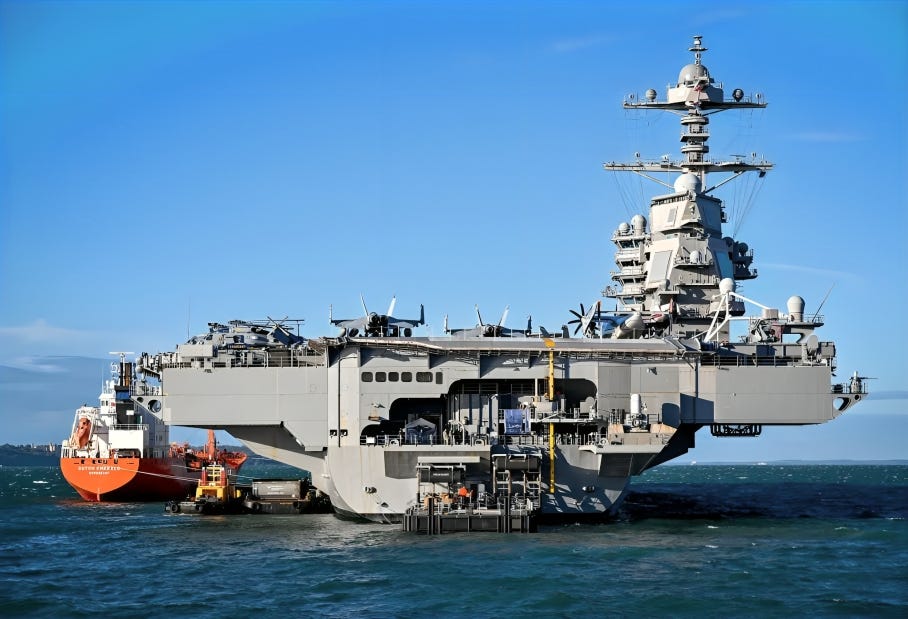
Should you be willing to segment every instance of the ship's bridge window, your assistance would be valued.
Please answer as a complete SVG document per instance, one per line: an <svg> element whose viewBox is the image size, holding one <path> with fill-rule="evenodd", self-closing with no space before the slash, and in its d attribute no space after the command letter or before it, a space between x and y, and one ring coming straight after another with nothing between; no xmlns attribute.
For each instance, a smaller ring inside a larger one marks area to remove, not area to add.
<svg viewBox="0 0 908 619"><path fill-rule="evenodd" d="M397 372L389 372L388 374L388 378L389 382L398 382L399 380L399 373Z"/></svg>
<svg viewBox="0 0 908 619"><path fill-rule="evenodd" d="M441 371L435 373L435 380L436 384L443 384L443 375Z"/></svg>
<svg viewBox="0 0 908 619"><path fill-rule="evenodd" d="M404 382L411 382L413 381L413 377L412 372L402 372L401 375L401 381Z"/></svg>
<svg viewBox="0 0 908 619"><path fill-rule="evenodd" d="M376 372L375 374L375 378L376 382L380 382L381 383L386 382L387 378L386 373L384 372Z"/></svg>
<svg viewBox="0 0 908 619"><path fill-rule="evenodd" d="M432 372L416 372L416 381L424 383L432 382L433 379Z"/></svg>
<svg viewBox="0 0 908 619"><path fill-rule="evenodd" d="M373 376L372 372L363 371L361 375L361 381L364 382L372 382L373 380Z"/></svg>

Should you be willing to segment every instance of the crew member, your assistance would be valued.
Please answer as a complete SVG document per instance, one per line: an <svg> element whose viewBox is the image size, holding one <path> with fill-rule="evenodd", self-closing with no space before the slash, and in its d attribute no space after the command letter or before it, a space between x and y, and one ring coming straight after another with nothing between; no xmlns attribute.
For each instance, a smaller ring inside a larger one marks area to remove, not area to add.
<svg viewBox="0 0 908 619"><path fill-rule="evenodd" d="M469 502L472 494L465 484L458 490L458 495L463 506L467 506L465 505Z"/></svg>

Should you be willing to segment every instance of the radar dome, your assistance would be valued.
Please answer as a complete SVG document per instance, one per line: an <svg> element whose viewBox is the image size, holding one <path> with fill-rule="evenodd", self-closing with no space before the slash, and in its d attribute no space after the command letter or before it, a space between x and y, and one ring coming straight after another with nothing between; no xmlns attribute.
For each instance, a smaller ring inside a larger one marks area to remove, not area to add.
<svg viewBox="0 0 908 619"><path fill-rule="evenodd" d="M631 220L631 224L635 232L644 232L646 225L646 220L644 216L638 214L633 216Z"/></svg>
<svg viewBox="0 0 908 619"><path fill-rule="evenodd" d="M803 315L805 304L804 298L795 295L788 298L787 305L788 312L792 320L799 321L803 320Z"/></svg>
<svg viewBox="0 0 908 619"><path fill-rule="evenodd" d="M622 328L630 330L639 330L643 329L645 325L644 321L640 312L635 312L626 319L622 326Z"/></svg>
<svg viewBox="0 0 908 619"><path fill-rule="evenodd" d="M629 232L630 228L629 224L626 222L621 222L618 227L618 229L619 233L623 234L627 234Z"/></svg>
<svg viewBox="0 0 908 619"><path fill-rule="evenodd" d="M702 260L702 256L700 250L693 250L690 254L690 264L700 264Z"/></svg>
<svg viewBox="0 0 908 619"><path fill-rule="evenodd" d="M709 74L707 68L701 64L689 64L684 66L680 72L678 80L678 85L692 86L702 78L709 78Z"/></svg>
<svg viewBox="0 0 908 619"><path fill-rule="evenodd" d="M735 282L732 278L723 278L719 283L719 287L720 293L725 294L732 292L734 292L736 287Z"/></svg>
<svg viewBox="0 0 908 619"><path fill-rule="evenodd" d="M699 193L702 187L702 183L699 177L693 173L689 172L679 176L674 183L674 189L676 193L686 193L692 191L695 193Z"/></svg>

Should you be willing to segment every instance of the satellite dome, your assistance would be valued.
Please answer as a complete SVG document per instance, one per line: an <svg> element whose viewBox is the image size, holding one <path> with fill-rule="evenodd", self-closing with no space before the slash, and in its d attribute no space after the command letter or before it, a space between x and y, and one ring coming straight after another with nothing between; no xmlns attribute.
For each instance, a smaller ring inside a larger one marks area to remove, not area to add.
<svg viewBox="0 0 908 619"><path fill-rule="evenodd" d="M626 234L629 232L630 228L629 224L626 222L621 222L618 227L618 232L622 234Z"/></svg>
<svg viewBox="0 0 908 619"><path fill-rule="evenodd" d="M635 232L641 232L645 231L646 224L646 220L644 216L638 214L633 216L631 220L631 224Z"/></svg>
<svg viewBox="0 0 908 619"><path fill-rule="evenodd" d="M689 259L691 264L700 264L702 260L702 253L698 250L694 250L690 253L690 257Z"/></svg>
<svg viewBox="0 0 908 619"><path fill-rule="evenodd" d="M723 278L719 283L719 287L720 293L725 294L730 292L734 292L736 287L735 282L732 278Z"/></svg>
<svg viewBox="0 0 908 619"><path fill-rule="evenodd" d="M709 75L708 70L703 64L689 64L684 66L680 72L678 80L678 85L693 86L702 78L706 78L709 82Z"/></svg>
<svg viewBox="0 0 908 619"><path fill-rule="evenodd" d="M622 326L625 329L637 331L643 329L645 325L644 321L640 312L635 312L625 320Z"/></svg>
<svg viewBox="0 0 908 619"><path fill-rule="evenodd" d="M700 179L696 174L689 172L681 175L674 181L674 189L676 193L685 193L692 191L695 193L699 193L702 187L702 183Z"/></svg>
<svg viewBox="0 0 908 619"><path fill-rule="evenodd" d="M793 320L800 321L803 319L803 315L805 304L804 298L794 295L789 298L787 302L787 307L789 314Z"/></svg>

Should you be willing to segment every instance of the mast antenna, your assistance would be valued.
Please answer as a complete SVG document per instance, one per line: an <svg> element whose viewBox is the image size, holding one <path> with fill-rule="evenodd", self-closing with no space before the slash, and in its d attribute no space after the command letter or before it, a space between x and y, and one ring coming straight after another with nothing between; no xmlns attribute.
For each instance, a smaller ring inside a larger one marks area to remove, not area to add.
<svg viewBox="0 0 908 619"><path fill-rule="evenodd" d="M836 283L834 282L829 289L817 309L817 310L812 319L811 322L816 319L819 313L826 301L830 295Z"/></svg>

